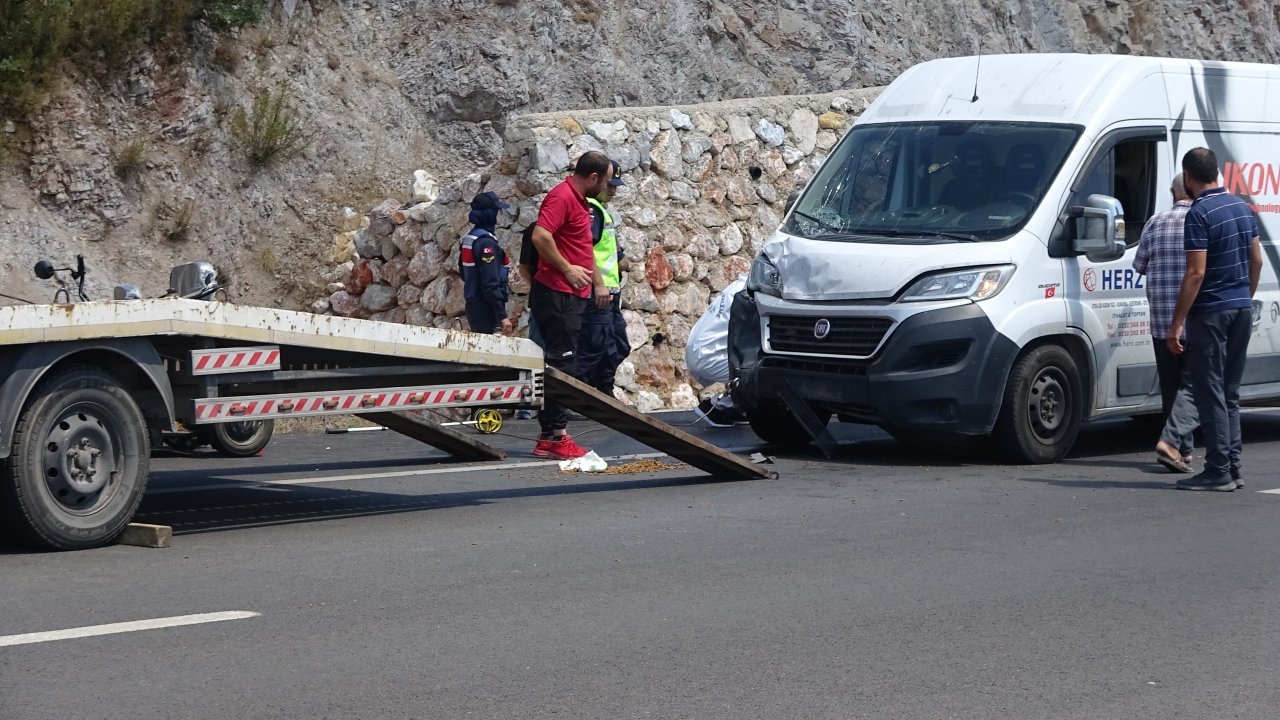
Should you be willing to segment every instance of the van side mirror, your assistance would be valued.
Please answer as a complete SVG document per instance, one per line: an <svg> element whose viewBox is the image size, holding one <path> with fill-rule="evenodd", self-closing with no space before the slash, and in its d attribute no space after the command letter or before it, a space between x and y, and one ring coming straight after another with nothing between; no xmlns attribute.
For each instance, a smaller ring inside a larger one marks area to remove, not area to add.
<svg viewBox="0 0 1280 720"><path fill-rule="evenodd" d="M784 216L790 212L796 203L800 195L800 191L796 190L789 194L785 202Z"/></svg>
<svg viewBox="0 0 1280 720"><path fill-rule="evenodd" d="M1087 198L1083 207L1073 209L1072 215L1075 226L1075 237L1071 244L1073 252L1086 255L1089 260L1097 263L1114 261L1122 257L1126 249L1124 212L1120 202L1112 197L1095 193Z"/></svg>

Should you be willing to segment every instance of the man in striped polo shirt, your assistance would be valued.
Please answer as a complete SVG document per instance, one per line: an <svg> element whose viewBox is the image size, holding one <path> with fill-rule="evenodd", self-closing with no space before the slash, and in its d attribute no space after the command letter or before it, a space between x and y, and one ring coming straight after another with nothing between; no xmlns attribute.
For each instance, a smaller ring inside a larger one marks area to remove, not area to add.
<svg viewBox="0 0 1280 720"><path fill-rule="evenodd" d="M1185 221L1186 270L1166 343L1171 353L1180 354L1185 350L1180 338L1185 326L1187 338L1186 361L1201 425L1206 453L1205 469L1199 475L1178 481L1178 489L1230 491L1243 486L1241 463L1242 444L1239 415L1239 393L1252 327L1252 298L1257 288L1263 262L1256 220L1250 207L1219 184L1217 156L1209 149L1200 147L1188 151L1181 160L1186 188L1195 199Z"/></svg>

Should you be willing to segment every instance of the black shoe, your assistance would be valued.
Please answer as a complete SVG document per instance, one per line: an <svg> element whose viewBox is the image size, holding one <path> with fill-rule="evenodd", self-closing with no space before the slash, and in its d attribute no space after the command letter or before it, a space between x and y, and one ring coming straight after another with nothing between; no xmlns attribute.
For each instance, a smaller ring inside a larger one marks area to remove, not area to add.
<svg viewBox="0 0 1280 720"><path fill-rule="evenodd" d="M1238 467L1230 467L1230 477L1236 484L1237 489L1243 489L1245 486L1240 468Z"/></svg>
<svg viewBox="0 0 1280 720"><path fill-rule="evenodd" d="M1178 490L1231 492L1235 490L1237 486L1236 482L1227 476L1222 476L1205 472L1192 477L1178 480L1176 484Z"/></svg>

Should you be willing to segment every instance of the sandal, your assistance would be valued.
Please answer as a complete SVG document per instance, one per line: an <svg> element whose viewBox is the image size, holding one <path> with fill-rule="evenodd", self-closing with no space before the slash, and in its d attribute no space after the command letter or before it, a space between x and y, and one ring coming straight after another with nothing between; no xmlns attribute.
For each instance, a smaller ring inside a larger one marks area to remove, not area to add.
<svg viewBox="0 0 1280 720"><path fill-rule="evenodd" d="M1161 452L1157 452L1157 462L1167 468L1170 472L1183 474L1192 472L1193 468L1189 462L1183 460L1183 458L1175 456L1171 457Z"/></svg>

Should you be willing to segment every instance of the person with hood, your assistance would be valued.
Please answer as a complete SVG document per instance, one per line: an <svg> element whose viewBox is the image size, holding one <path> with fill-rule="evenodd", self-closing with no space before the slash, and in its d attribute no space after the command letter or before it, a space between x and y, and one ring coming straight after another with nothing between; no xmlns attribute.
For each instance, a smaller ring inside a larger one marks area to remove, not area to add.
<svg viewBox="0 0 1280 720"><path fill-rule="evenodd" d="M471 200L469 220L475 227L463 237L459 263L459 272L464 284L465 312L471 332L489 334L500 332L510 334L513 322L507 317L509 258L494 234L499 211L509 207L493 191L479 193Z"/></svg>

